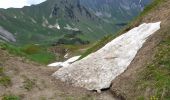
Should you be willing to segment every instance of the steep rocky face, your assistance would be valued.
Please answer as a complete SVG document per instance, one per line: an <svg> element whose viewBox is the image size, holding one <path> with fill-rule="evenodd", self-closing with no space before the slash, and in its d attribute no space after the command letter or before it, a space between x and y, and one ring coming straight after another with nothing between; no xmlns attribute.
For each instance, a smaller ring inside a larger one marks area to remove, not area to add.
<svg viewBox="0 0 170 100"><path fill-rule="evenodd" d="M61 1L57 3L56 2L52 11L52 15L55 17L61 17L61 16L66 18L70 18L72 20L79 20L80 15L82 17L86 17L90 19L95 18L94 14L87 9L87 8L80 4L81 3L77 0L78 1L72 0L75 2L71 2L68 0L63 0ZM66 13L63 13L64 12Z"/></svg>
<svg viewBox="0 0 170 100"><path fill-rule="evenodd" d="M96 15L102 17L106 19L111 19L117 22L119 22L123 20L124 21L129 21L130 19L134 19L132 18L137 15L142 11L143 11L144 7L150 3L152 1L150 0L92 0L94 1L90 0L78 0L82 3L81 4L89 8L89 10L93 11Z"/></svg>
<svg viewBox="0 0 170 100"><path fill-rule="evenodd" d="M16 40L14 36L12 35L13 34L7 31L1 27L0 28L0 37L1 39L6 41L9 42L16 42Z"/></svg>

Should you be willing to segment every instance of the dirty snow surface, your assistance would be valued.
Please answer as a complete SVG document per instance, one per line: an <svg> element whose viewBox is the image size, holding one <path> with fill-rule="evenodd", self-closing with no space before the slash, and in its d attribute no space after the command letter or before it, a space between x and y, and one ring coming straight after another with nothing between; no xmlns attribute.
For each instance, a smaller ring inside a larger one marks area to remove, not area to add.
<svg viewBox="0 0 170 100"><path fill-rule="evenodd" d="M72 63L79 59L80 56L75 56L63 62L57 62L47 65L50 67L66 67L70 65Z"/></svg>
<svg viewBox="0 0 170 100"><path fill-rule="evenodd" d="M156 23L146 23L142 24L139 26L134 28L128 32L118 37L107 44L102 48L96 52L93 53L84 58L83 59L73 63L67 67L63 67L53 74L53 76L65 82L67 82L75 86L85 88L89 90L95 90L100 91L100 90L105 88L109 88L111 84L111 81L115 79L115 78L126 70L128 66L134 58L138 51L142 46L149 36L156 32L156 31L160 29L160 25L161 21Z"/></svg>

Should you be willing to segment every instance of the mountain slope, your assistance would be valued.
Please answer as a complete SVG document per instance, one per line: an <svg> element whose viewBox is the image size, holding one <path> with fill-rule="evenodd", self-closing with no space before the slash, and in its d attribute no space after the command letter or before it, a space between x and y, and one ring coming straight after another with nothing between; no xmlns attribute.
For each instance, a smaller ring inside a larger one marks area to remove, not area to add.
<svg viewBox="0 0 170 100"><path fill-rule="evenodd" d="M25 7L20 9L8 9L6 10L0 9L0 26L7 30L13 34L17 41L16 43L18 44L37 43L50 43L54 42L59 43L63 41L61 40L67 40L71 39L64 35L67 35L74 34L75 41L78 41L78 43L82 43L79 41L83 41L83 43L87 43L98 39L107 34L113 33L120 29L122 26L126 25L126 23L137 15L145 5L139 6L135 6L139 9L133 9L130 15L130 18L127 13L123 14L119 14L119 16L117 16L119 12L120 13L123 9L122 13L126 12L125 10L126 8L121 7L121 9L116 9L120 6L125 6L127 5L122 2L124 1L115 1L120 4L117 6L112 2L115 0L110 0L114 6L112 8L111 4L100 2L102 1L95 1L95 3L89 1L83 0L46 0L48 1L42 3L38 5L34 5L29 7ZM109 13L113 11L118 10L117 12L112 14L111 18L104 18L101 16L96 15L96 10L105 13ZM143 4L147 4L149 3L143 3L145 2L149 0L142 0ZM125 2L129 5L132 3L128 4L127 0ZM94 4L96 5L101 4L98 6L94 6ZM109 8L108 10L104 8L110 7ZM93 10L89 10L93 8L96 8ZM134 3L136 5L140 3ZM102 8L105 9L104 11L103 12ZM128 16L128 17L124 17L122 16ZM108 0L103 0L106 1ZM116 20L111 20L114 19ZM122 20L125 19L127 20Z"/></svg>
<svg viewBox="0 0 170 100"><path fill-rule="evenodd" d="M168 0L155 0L153 4L146 9L142 16L132 23L131 27L133 27L139 24L139 23L148 22L153 22L162 21L161 28L161 29L152 36L151 36L138 53L137 55L126 71L121 75L114 80L113 79L111 90L113 94L125 99L130 100L134 100L132 99L139 100L155 99L162 100L169 100L170 98L169 93L170 95L170 91L169 70L170 66L169 53L169 48L170 34L169 36L170 28L170 20L168 16L170 15L170 1Z"/></svg>
<svg viewBox="0 0 170 100"><path fill-rule="evenodd" d="M112 86L111 84L110 90L114 96L118 97L122 100L148 100L152 99L157 100L169 100L170 98L170 80L169 76L170 68L170 58L169 60L170 51L169 53L170 47L170 34L169 36L170 28L170 18L169 20L170 12L170 1L168 0L155 0L151 5L147 7L141 15L126 28L119 34L122 34L139 25L143 23L150 23L157 22L161 21L161 29L148 38L148 39L144 45L138 52L136 56L129 66L127 70L122 74L117 77L112 82ZM97 80L101 77L105 75L105 74L98 74L98 70L105 71L105 69L99 69L102 67L101 64L103 60L98 61L97 58L92 59L88 60L87 62L88 57L83 59L84 61L85 62L77 61L78 64L76 66L76 62L71 65L74 65L60 70L54 74L57 78L61 78L61 80L71 82L72 84L76 86L89 87L93 87L97 84L90 84L87 83L92 81L93 82ZM83 71L90 69L96 70L92 73L86 72L88 73L82 74L82 72L78 74L77 70L81 70L81 69L80 65L84 66L86 67L82 67ZM112 53L107 55L110 62L113 58L109 56L114 53L116 50L112 50ZM95 78L91 80L88 80L90 75L90 74L95 76ZM93 57L94 52L99 48L95 45L92 49L96 49L92 53ZM99 45L104 45L101 40L98 44ZM111 40L110 38L106 38L105 37L106 41ZM81 79L83 76L86 80ZM99 79L99 83L105 83L100 81ZM102 57L97 57L100 59L102 59ZM112 64L113 67L116 64ZM108 63L109 62L105 62L104 64ZM109 76L110 74L103 77ZM69 79L74 79L70 81ZM89 84L86 86L85 84ZM97 65L96 67L93 66ZM76 67L75 69L73 68ZM106 69L108 68L107 66ZM68 70L63 70L66 69Z"/></svg>
<svg viewBox="0 0 170 100"><path fill-rule="evenodd" d="M129 22L130 19L133 19L133 17L138 15L142 10L143 12L144 7L150 3L152 1L150 0L129 0L131 1L127 0L92 0L94 1L88 0L80 0L81 4L86 6L90 9L89 10L93 11L96 15L105 19L105 21L109 22L109 20L113 20L115 23L120 24L126 24L124 23Z"/></svg>

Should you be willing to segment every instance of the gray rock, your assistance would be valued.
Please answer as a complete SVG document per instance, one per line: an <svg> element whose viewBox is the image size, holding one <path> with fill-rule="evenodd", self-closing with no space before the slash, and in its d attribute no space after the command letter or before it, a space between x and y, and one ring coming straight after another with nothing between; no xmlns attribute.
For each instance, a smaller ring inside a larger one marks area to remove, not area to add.
<svg viewBox="0 0 170 100"><path fill-rule="evenodd" d="M16 42L16 40L13 34L9 32L0 26L0 37L1 39L6 41L9 42Z"/></svg>

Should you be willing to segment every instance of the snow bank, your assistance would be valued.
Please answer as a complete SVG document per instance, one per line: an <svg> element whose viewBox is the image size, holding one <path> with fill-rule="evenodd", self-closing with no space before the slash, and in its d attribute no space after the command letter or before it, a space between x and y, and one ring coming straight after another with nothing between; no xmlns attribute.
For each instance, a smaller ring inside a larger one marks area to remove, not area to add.
<svg viewBox="0 0 170 100"><path fill-rule="evenodd" d="M53 74L54 77L63 81L68 82L74 85L74 86L83 87L89 90L99 90L104 88L108 88L111 84L111 81L126 70L128 66L134 58L136 55L138 50L142 47L143 43L147 40L147 38L158 30L160 29L160 25L161 21L156 23L145 23L139 26L134 28L128 32L118 37L107 44L102 48L96 52L91 54L83 59L73 63L67 67L63 67Z"/></svg>
<svg viewBox="0 0 170 100"><path fill-rule="evenodd" d="M66 67L70 65L72 63L79 59L80 56L76 56L74 57L73 57L69 59L64 62L58 62L47 65L50 67Z"/></svg>

